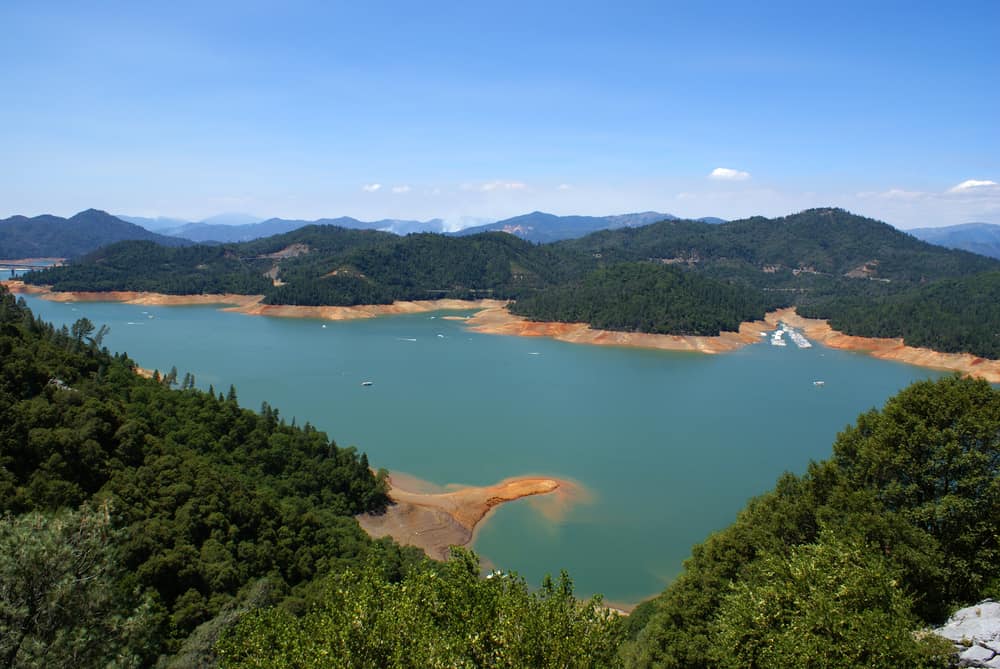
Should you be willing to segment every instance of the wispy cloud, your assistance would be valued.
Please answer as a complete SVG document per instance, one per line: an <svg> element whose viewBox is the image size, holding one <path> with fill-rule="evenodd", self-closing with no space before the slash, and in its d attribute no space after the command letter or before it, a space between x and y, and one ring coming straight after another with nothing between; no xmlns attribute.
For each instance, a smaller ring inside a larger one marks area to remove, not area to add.
<svg viewBox="0 0 1000 669"><path fill-rule="evenodd" d="M393 193L398 194L408 193L413 189L408 185L398 185L400 186L395 186L391 189Z"/></svg>
<svg viewBox="0 0 1000 669"><path fill-rule="evenodd" d="M382 188L382 184L378 183L367 184L362 186L362 190L366 192L372 193L377 191Z"/></svg>
<svg viewBox="0 0 1000 669"><path fill-rule="evenodd" d="M512 181L508 182L502 181L492 181L490 182L482 183L475 187L477 189L483 192L488 192L502 190L523 190L527 188L527 183Z"/></svg>
<svg viewBox="0 0 1000 669"><path fill-rule="evenodd" d="M750 172L722 167L717 167L708 175L709 179L728 181L744 181L751 178Z"/></svg>
<svg viewBox="0 0 1000 669"><path fill-rule="evenodd" d="M557 190L562 191L567 191L573 189L572 185L564 183L557 185Z"/></svg>
<svg viewBox="0 0 1000 669"><path fill-rule="evenodd" d="M960 183L949 189L948 193L957 194L963 194L980 193L1000 189L1000 184L991 180L982 180L970 179Z"/></svg>
<svg viewBox="0 0 1000 669"><path fill-rule="evenodd" d="M898 200L913 200L925 197L929 194L919 191L913 191L897 188L892 188L888 190L879 192L861 192L857 193L857 197L864 198L878 198Z"/></svg>

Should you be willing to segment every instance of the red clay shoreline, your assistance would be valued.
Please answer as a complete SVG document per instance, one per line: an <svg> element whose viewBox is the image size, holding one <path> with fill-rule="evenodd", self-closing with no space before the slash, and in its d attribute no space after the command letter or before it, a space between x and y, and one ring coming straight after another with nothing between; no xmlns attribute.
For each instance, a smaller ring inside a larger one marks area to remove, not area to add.
<svg viewBox="0 0 1000 669"><path fill-rule="evenodd" d="M505 308L508 302L497 300L468 301L451 299L424 301L402 301L387 305L364 305L348 307L314 307L261 304L261 295L171 295L124 291L102 292L55 292L47 287L27 285L17 280L0 281L14 293L32 294L48 300L63 302L80 301L114 301L132 304L157 305L228 305L224 310L253 315L330 320L343 320L445 310L478 310L476 314L465 320L470 330L482 333L534 337L548 337L572 343L646 348L714 354L732 351L761 341L760 333L773 329L780 320L803 330L806 336L830 348L863 352L880 359L899 361L927 368L957 372L1000 384L1000 361L967 354L944 353L905 345L901 339L883 339L852 336L833 330L825 320L801 318L792 307L767 313L764 320L741 324L739 332L725 332L715 337L668 335L597 330L581 323L558 323L530 321L512 314Z"/></svg>
<svg viewBox="0 0 1000 669"><path fill-rule="evenodd" d="M389 536L401 544L419 547L430 557L441 560L448 558L450 546L467 546L473 542L477 529L495 508L504 503L528 497L556 494L549 508L563 510L570 503L583 496L582 488L567 480L542 476L524 476L508 478L496 484L485 486L450 486L440 489L403 474L396 473L389 476L391 505L382 514L360 514L357 518L363 529L374 538Z"/></svg>

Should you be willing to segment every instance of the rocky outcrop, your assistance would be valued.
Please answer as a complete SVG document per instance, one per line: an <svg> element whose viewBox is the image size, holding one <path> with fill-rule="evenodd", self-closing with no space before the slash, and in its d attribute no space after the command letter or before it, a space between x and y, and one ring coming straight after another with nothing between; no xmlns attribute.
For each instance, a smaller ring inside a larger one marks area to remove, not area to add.
<svg viewBox="0 0 1000 669"><path fill-rule="evenodd" d="M933 630L934 633L953 642L956 647L958 667L979 667L1000 669L1000 604L991 600L986 600L976 605L961 609L952 616L943 627Z"/></svg>

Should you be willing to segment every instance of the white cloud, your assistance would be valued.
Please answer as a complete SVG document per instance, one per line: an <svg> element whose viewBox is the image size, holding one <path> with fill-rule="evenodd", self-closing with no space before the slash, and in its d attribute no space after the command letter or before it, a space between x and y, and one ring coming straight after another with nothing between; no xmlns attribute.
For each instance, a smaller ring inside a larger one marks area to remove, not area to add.
<svg viewBox="0 0 1000 669"><path fill-rule="evenodd" d="M564 191L571 190L573 187L569 184L564 183L557 186L557 190Z"/></svg>
<svg viewBox="0 0 1000 669"><path fill-rule="evenodd" d="M925 197L928 194L918 191L910 191L898 188L892 188L888 190L879 192L868 191L870 192L860 192L855 195L861 198L879 198L899 200L913 200Z"/></svg>
<svg viewBox="0 0 1000 669"><path fill-rule="evenodd" d="M948 190L949 193L968 193L981 192L985 190L992 190L1000 186L997 182L990 180L980 180L970 179L960 183Z"/></svg>
<svg viewBox="0 0 1000 669"><path fill-rule="evenodd" d="M491 182L483 183L478 188L480 191L487 192L498 190L523 190L527 188L527 184L520 182L511 182L493 181Z"/></svg>
<svg viewBox="0 0 1000 669"><path fill-rule="evenodd" d="M408 185L401 185L392 187L392 192L396 194L400 194L407 193L411 191L411 187Z"/></svg>
<svg viewBox="0 0 1000 669"><path fill-rule="evenodd" d="M382 188L382 184L378 183L367 184L362 186L362 190L366 192L372 193L377 191Z"/></svg>
<svg viewBox="0 0 1000 669"><path fill-rule="evenodd" d="M744 181L750 179L751 176L749 172L723 167L717 167L708 175L710 179L730 181Z"/></svg>

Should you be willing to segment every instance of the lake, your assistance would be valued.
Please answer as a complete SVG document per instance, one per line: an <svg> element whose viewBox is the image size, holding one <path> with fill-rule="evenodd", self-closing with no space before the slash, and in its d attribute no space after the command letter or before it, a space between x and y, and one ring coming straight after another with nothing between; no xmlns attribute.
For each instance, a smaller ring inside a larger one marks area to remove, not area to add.
<svg viewBox="0 0 1000 669"><path fill-rule="evenodd" d="M710 355L577 345L545 339L476 334L438 313L341 322L269 318L222 312L213 307L163 307L102 303L62 304L26 297L35 313L60 326L83 316L112 328L104 343L112 350L125 351L143 367L194 373L199 387L224 391L235 384L242 405L256 409L266 400L286 418L319 426L341 446L353 445L368 453L371 465L407 473L438 484L489 484L515 475L536 474L572 479L588 490L589 496L556 519L539 511L538 500L526 499L501 506L481 527L473 547L495 567L518 571L536 586L545 574L568 570L582 596L600 592L611 602L633 603L661 591L678 573L693 544L731 523L748 498L770 489L782 471L803 472L810 460L827 458L838 431L915 380L941 376L938 372L817 346L807 349L756 344L730 354Z"/></svg>

